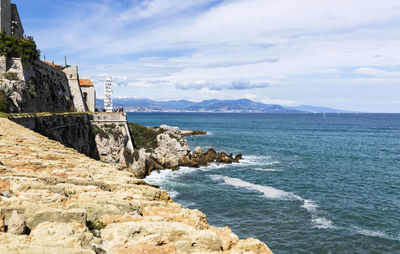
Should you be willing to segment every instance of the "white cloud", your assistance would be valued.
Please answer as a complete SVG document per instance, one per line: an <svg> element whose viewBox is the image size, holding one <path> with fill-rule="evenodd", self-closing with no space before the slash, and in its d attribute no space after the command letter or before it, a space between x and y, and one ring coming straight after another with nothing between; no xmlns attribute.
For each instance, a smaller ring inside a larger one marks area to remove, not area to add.
<svg viewBox="0 0 400 254"><path fill-rule="evenodd" d="M347 109L366 111L400 111L394 95L400 93L400 3L396 0L301 0L210 0L184 1L172 0L118 1L102 0L104 1L79 2L81 8L70 8L71 4L65 3L67 11L57 20L51 20L48 27L41 27L33 32L41 47L49 54L57 54L60 60L65 53L79 65L81 72L87 76L96 76L106 72L124 78L118 81L119 87L124 90L115 94L131 93L156 98L195 99L213 96L237 98L245 96L240 90L259 95L258 101L270 102L318 104L322 106L333 106L341 101ZM239 80L245 80L244 84L234 84Z"/></svg>

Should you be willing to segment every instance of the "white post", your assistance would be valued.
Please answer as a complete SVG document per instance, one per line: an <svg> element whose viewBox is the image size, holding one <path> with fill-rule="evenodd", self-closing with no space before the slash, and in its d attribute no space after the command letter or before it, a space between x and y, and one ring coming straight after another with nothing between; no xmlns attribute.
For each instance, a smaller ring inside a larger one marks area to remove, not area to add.
<svg viewBox="0 0 400 254"><path fill-rule="evenodd" d="M104 85L105 89L104 94L105 97L104 102L104 108L106 112L113 112L112 95L112 77L110 76L105 76L104 81Z"/></svg>

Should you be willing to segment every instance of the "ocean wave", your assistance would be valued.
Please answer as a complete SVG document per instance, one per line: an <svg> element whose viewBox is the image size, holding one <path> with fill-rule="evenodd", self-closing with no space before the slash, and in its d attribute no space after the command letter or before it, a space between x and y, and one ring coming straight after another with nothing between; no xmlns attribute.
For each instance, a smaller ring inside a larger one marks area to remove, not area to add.
<svg viewBox="0 0 400 254"><path fill-rule="evenodd" d="M315 202L311 200L305 199L291 192L287 192L270 186L259 185L244 181L242 179L229 177L220 175L210 175L211 179L215 181L222 181L223 184L230 185L235 187L248 189L257 191L263 193L263 196L270 199L291 200L298 200L303 202L302 207L308 211L312 216L311 220L314 226L321 229L335 228L333 222L327 219L322 217L318 217L318 212L317 210L318 206Z"/></svg>
<svg viewBox="0 0 400 254"><path fill-rule="evenodd" d="M319 217L314 217L316 218L312 218L312 222L316 228L323 229L327 229L336 228L333 223L333 222L325 218Z"/></svg>
<svg viewBox="0 0 400 254"><path fill-rule="evenodd" d="M210 175L210 177L214 180L219 181L223 180L224 184L230 185L236 187L244 188L257 191L263 193L263 196L272 199L301 199L300 197L290 192L288 192L281 190L268 186L258 185L247 182L242 180L238 178L233 178L225 176L217 175Z"/></svg>
<svg viewBox="0 0 400 254"><path fill-rule="evenodd" d="M282 170L270 168L255 168L253 169L257 171L272 172L282 172Z"/></svg>
<svg viewBox="0 0 400 254"><path fill-rule="evenodd" d="M270 162L265 162L265 165L273 165L280 164L280 162L278 161L272 161Z"/></svg>
<svg viewBox="0 0 400 254"><path fill-rule="evenodd" d="M311 213L315 213L317 210L318 206L314 201L305 199L302 199L303 203L302 207L304 208Z"/></svg>
<svg viewBox="0 0 400 254"><path fill-rule="evenodd" d="M167 190L168 193L172 199L177 197L179 194L179 192L172 190Z"/></svg>
<svg viewBox="0 0 400 254"><path fill-rule="evenodd" d="M371 230L365 229L360 228L356 226L353 226L352 229L356 231L356 232L365 236L377 237L386 239L391 240L395 240L400 241L400 235L393 235L385 233L384 232Z"/></svg>
<svg viewBox="0 0 400 254"><path fill-rule="evenodd" d="M276 160L272 160L272 157L270 156L264 156L246 155L248 156L243 156L243 158L240 162L240 165L245 166L250 166L254 165L254 166L258 165L263 166L269 166L273 165L280 164L280 161Z"/></svg>
<svg viewBox="0 0 400 254"><path fill-rule="evenodd" d="M181 175L189 174L197 170L198 169L186 167L182 167L178 170L175 170L175 171L168 169L157 171L152 171L151 174L144 179L146 182L150 184L161 185L167 181L174 178L178 177Z"/></svg>
<svg viewBox="0 0 400 254"><path fill-rule="evenodd" d="M152 171L151 174L144 179L147 182L151 184L162 185L164 182L183 175L190 174L197 171L209 171L218 169L230 166L229 164L211 163L210 165L197 168L187 167L180 167L179 170L174 170L168 169L156 171Z"/></svg>

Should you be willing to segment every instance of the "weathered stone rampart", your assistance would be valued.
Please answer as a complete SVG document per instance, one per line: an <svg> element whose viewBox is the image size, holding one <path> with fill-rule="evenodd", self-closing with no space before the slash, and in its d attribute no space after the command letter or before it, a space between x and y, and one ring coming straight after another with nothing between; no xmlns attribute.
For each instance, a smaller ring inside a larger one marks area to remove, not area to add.
<svg viewBox="0 0 400 254"><path fill-rule="evenodd" d="M66 75L61 71L40 61L36 61L33 63L23 63L20 58L15 58L0 56L0 71L3 73L16 73L19 77L15 80L9 80L3 77L0 81L0 86L1 90L5 91L6 95L11 100L10 111L13 113L28 112L69 112L75 110L73 99Z"/></svg>
<svg viewBox="0 0 400 254"><path fill-rule="evenodd" d="M124 152L126 148L133 150L132 141L127 124L126 115L123 113L63 113L53 114L49 113L27 114L10 114L9 119L23 126L61 143L68 147L73 148L79 152L84 154L94 159L101 160L116 165L126 166Z"/></svg>

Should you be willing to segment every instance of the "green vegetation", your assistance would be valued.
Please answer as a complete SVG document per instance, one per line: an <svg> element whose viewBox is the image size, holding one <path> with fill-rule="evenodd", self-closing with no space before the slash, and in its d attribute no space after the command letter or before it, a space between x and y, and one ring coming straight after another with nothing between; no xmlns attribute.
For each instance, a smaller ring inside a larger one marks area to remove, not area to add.
<svg viewBox="0 0 400 254"><path fill-rule="evenodd" d="M8 80L12 80L16 81L19 80L18 73L14 72L6 72L8 73L4 73L3 76L4 78Z"/></svg>
<svg viewBox="0 0 400 254"><path fill-rule="evenodd" d="M103 138L109 139L111 135L114 139L116 142L119 138L123 137L123 133L120 130L116 129L118 127L114 124L105 124L101 126L95 125L93 125L93 132L95 135L99 135L101 139L105 139Z"/></svg>
<svg viewBox="0 0 400 254"><path fill-rule="evenodd" d="M109 138L109 135L103 130L104 129L96 125L93 125L93 132L95 136L99 135L101 139L105 138Z"/></svg>
<svg viewBox="0 0 400 254"><path fill-rule="evenodd" d="M100 231L101 230L105 228L107 226L102 223L98 221L92 222L93 221L88 221L87 220L86 225L89 230L94 236L99 237Z"/></svg>
<svg viewBox="0 0 400 254"><path fill-rule="evenodd" d="M144 148L148 151L150 151L150 149L155 149L157 146L157 135L162 133L163 131L162 130L156 131L152 128L143 126L139 124L133 123L128 123L130 134L133 140L133 144L135 149L139 149Z"/></svg>
<svg viewBox="0 0 400 254"><path fill-rule="evenodd" d="M139 157L137 152L136 151L132 153L132 152L129 148L125 148L124 151L124 155L125 161L127 165L132 165L134 161L134 160L138 160L138 156ZM137 153L137 158L135 153L135 152Z"/></svg>
<svg viewBox="0 0 400 254"><path fill-rule="evenodd" d="M34 62L35 60L39 60L40 56L40 50L38 50L35 42L32 36L28 36L23 39L18 38L13 36L7 36L4 32L0 34L0 55L4 55L8 57L17 57L21 58L23 62Z"/></svg>
<svg viewBox="0 0 400 254"><path fill-rule="evenodd" d="M6 95L6 93L2 90L0 90L0 112L7 113L9 104L9 101Z"/></svg>

